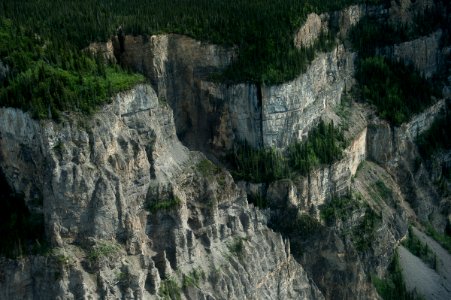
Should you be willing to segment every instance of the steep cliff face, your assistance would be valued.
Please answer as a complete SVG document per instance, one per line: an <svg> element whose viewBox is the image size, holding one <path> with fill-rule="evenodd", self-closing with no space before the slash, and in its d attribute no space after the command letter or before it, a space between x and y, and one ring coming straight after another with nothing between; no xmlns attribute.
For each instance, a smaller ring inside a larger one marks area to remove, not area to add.
<svg viewBox="0 0 451 300"><path fill-rule="evenodd" d="M46 232L53 248L49 254L12 261L5 259L1 260L0 297L7 299L57 298L64 299L87 298L102 298L106 299L129 298L145 299L168 295L181 294L183 298L234 299L249 299L299 298L322 299L322 295L300 265L292 257L289 244L266 226L267 217L259 211L247 205L246 197L235 185L230 175L212 164L199 153L189 151L177 140L171 110L159 100L151 86L141 85L128 92L119 94L112 103L88 119L82 116L68 115L60 123L35 121L27 114L15 109L1 108L0 113L1 158L0 165L7 179L17 192L23 192L27 202L37 195L43 198Z"/></svg>
<svg viewBox="0 0 451 300"><path fill-rule="evenodd" d="M261 145L261 100L257 98L258 93L256 85L246 84L228 85L212 82L210 76L221 71L230 64L236 55L236 49L232 48L228 49L214 45L202 43L184 36L174 35L161 35L148 37L132 37L126 36L123 42L123 52L119 55L121 63L142 72L147 75L155 87L160 98L166 100L174 111L178 136L189 148L205 150L211 149L230 149L235 138L245 140L254 145Z"/></svg>
<svg viewBox="0 0 451 300"><path fill-rule="evenodd" d="M253 84L223 84L212 81L212 75L222 70L232 62L238 50L233 48L227 49L217 46L204 44L188 38L176 35L161 35L142 37L124 37L123 48L117 47L116 52L120 51L119 60L125 65L140 71L147 75L155 87L159 96L167 100L174 112L178 136L190 148L203 150L224 151L229 150L234 143L245 141L256 147L270 147L285 148L289 143L303 138L311 127L329 110L339 103L342 92L352 86L355 54L347 51L341 44L329 52L318 54L305 73L292 81L275 86L269 86ZM350 12L351 17L339 19L350 26L359 19ZM316 18L309 18L306 26L315 22ZM317 40L315 34L310 33L312 41Z"/></svg>
<svg viewBox="0 0 451 300"><path fill-rule="evenodd" d="M401 61L407 64L414 66L424 77L429 78L438 73L444 71L446 54L449 50L442 48L441 41L443 33L441 29L440 29L427 36L410 41L385 47L377 50L376 53L395 61Z"/></svg>
<svg viewBox="0 0 451 300"><path fill-rule="evenodd" d="M436 117L446 109L446 104L448 100L441 100L431 107L422 113L416 116L409 122L398 128L392 127L387 123L383 121L377 120L371 123L368 129L368 158L376 162L385 168L395 179L401 188L406 198L411 204L420 220L424 222L432 222L441 232L445 228L449 214L449 199L443 199L438 193L437 185L433 182L438 176L431 176L431 169L426 168L425 164L421 162L420 157L415 144L414 145L415 138L429 128ZM447 154L441 160L437 165L447 164ZM433 169L441 168L437 166Z"/></svg>
<svg viewBox="0 0 451 300"><path fill-rule="evenodd" d="M343 46L339 46L329 53L321 53L311 64L306 72L294 80L290 82L276 86L262 87L262 112L263 120L262 124L263 146L268 147L284 148L292 143L303 139L311 128L316 124L320 117L331 111L340 102L343 91L352 86L355 54L346 52Z"/></svg>
<svg viewBox="0 0 451 300"><path fill-rule="evenodd" d="M338 112L342 94L353 86L356 55L340 44L328 53L319 53L305 72L289 82L274 86L218 83L211 78L233 62L239 50L199 42L184 36L170 34L151 36L120 36L105 44L93 44L89 50L138 70L148 77L152 86L142 85L118 95L91 117L66 114L59 123L33 120L29 114L10 108L0 108L0 168L15 191L23 193L28 207L44 213L46 233L52 249L48 253L12 260L0 258L0 298L11 299L118 299L154 299L166 297L188 299L378 299L370 278L372 274L383 276L399 241L406 235L408 220L430 221L439 229L443 229L449 216L449 200L440 198L432 180L438 175L418 162L414 138L430 126L445 104L442 100L398 129L376 118L370 107L354 103L349 110ZM292 142L302 140L321 118L332 120L343 129L348 144L341 159L330 166L322 166L308 175L264 184L234 183L230 173L208 161L202 153L188 150L202 150L209 154L222 154L243 140L256 147L286 148ZM298 47L311 45L323 31L333 30L342 39L363 15L386 16L407 11L406 1L401 1L399 9L368 6L352 6L337 12L309 16L306 23L293 38ZM381 54L411 63L428 77L439 71L446 51L440 49L441 30L429 36L379 50ZM324 211L337 197L352 197L348 206L330 219L324 217ZM269 209L259 209L248 203L246 194L265 196ZM444 153L436 163L450 162L450 153ZM0 77L9 69L0 63Z"/></svg>

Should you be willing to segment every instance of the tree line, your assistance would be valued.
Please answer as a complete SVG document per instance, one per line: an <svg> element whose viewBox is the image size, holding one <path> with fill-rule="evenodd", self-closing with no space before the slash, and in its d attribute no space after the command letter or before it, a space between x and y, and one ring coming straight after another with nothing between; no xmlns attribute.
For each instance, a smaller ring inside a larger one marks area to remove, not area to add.
<svg viewBox="0 0 451 300"><path fill-rule="evenodd" d="M227 1L223 0L199 0L195 1L177 0L170 1L164 0L101 0L97 1L83 0L29 0L25 1L5 0L1 3L0 16L10 19L21 26L28 28L46 39L54 39L61 43L70 43L81 49L94 41L106 41L121 26L126 34L144 34L175 33L184 34L200 40L225 45L236 45L240 48L238 61L226 74L229 81L250 81L270 84L283 82L293 78L303 71L315 52L320 51L324 45L318 44L311 49L296 50L293 43L294 33L304 22L308 13L338 10L348 5L366 2L375 3L388 2L384 0L246 0Z"/></svg>
<svg viewBox="0 0 451 300"><path fill-rule="evenodd" d="M31 30L18 25L7 19L0 19L0 61L9 68L4 77L0 78L0 105L20 108L31 112L33 116L40 119L45 118L51 118L58 120L62 111L77 111L90 114L98 105L108 102L111 96L120 91L125 90L144 80L143 76L136 74L130 74L116 65L106 63L103 58L94 56L87 52L81 51L72 45L63 43L55 39L45 39L37 35Z"/></svg>
<svg viewBox="0 0 451 300"><path fill-rule="evenodd" d="M341 131L335 127L333 123L326 124L324 121L320 121L318 125L311 130L305 141L292 143L285 151L270 148L260 149L256 149L245 143L237 146L227 157L227 161L232 170L232 174L236 179L254 182L269 182L280 179L293 177L299 175L306 175L314 168L323 165L328 165L341 158L345 143L344 137Z"/></svg>

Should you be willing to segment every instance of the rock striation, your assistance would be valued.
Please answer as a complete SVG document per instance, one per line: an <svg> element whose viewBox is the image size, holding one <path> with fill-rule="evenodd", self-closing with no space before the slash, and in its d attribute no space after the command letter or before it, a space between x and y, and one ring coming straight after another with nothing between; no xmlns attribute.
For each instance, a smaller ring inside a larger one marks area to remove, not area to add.
<svg viewBox="0 0 451 300"><path fill-rule="evenodd" d="M267 218L263 212L248 206L245 195L236 187L229 173L214 166L201 153L191 152L177 140L171 108L159 100L151 86L140 85L129 91L118 95L106 106L89 118L74 114L65 116L60 123L33 120L28 114L12 108L0 108L0 165L7 179L17 192L23 192L28 203L35 197L42 197L46 230L52 249L49 254L32 256L16 261L1 259L0 299L31 299L37 297L51 299L114 299L121 298L152 299L175 293L185 299L259 299L292 298L324 299L322 295L301 266L291 255L289 243L267 227Z"/></svg>
<svg viewBox="0 0 451 300"><path fill-rule="evenodd" d="M16 259L0 258L0 299L11 299L374 299L378 297L369 275L383 276L400 241L406 234L409 220L431 221L436 228L443 229L450 220L449 198L442 198L433 182L442 175L439 167L451 161L450 153L443 153L432 160L433 168L420 161L414 141L450 105L443 99L399 128L375 117L370 107L355 102L349 110L341 111L342 95L354 85L355 54L340 43L328 53L318 53L305 72L289 82L278 85L219 83L214 76L229 66L237 56L239 50L200 42L181 35L125 36L120 34L105 44L97 43L86 49L146 74L151 85L139 85L112 98L111 102L89 117L72 113L63 115L59 123L33 120L29 114L13 108L0 108L0 168L14 191L23 194L30 210L42 213L50 249L46 252ZM243 140L253 146L284 149L294 141L301 141L320 119L332 120L343 129L348 144L341 159L330 166L322 166L309 174L270 183L235 182L228 171L210 162L204 154L222 155ZM311 46L322 32L332 32L341 38L365 15L388 18L397 13L407 14L410 1L403 1L395 8L359 5L323 15L310 14L292 41L298 47ZM429 36L378 50L381 55L411 63L427 77L440 71L446 50L441 50L439 42L444 32L437 31ZM337 198L343 196L355 199L340 216L336 211L330 220L321 213ZM247 195L265 197L268 207L263 209L248 203ZM0 62L0 80L10 70Z"/></svg>
<svg viewBox="0 0 451 300"><path fill-rule="evenodd" d="M349 53L342 46L338 46L330 52L318 55L306 72L290 82L275 86L262 86L254 84L223 84L212 81L209 76L223 69L232 61L234 52L213 46L206 46L191 39L174 35L125 39L125 49L121 61L128 66L132 66L148 75L156 87L158 95L166 100L174 111L178 135L184 143L191 148L205 150L209 148L223 151L230 149L233 144L240 141L245 141L256 147L271 147L284 148L291 142L301 139L326 111L339 103L342 92L352 86L355 54Z"/></svg>

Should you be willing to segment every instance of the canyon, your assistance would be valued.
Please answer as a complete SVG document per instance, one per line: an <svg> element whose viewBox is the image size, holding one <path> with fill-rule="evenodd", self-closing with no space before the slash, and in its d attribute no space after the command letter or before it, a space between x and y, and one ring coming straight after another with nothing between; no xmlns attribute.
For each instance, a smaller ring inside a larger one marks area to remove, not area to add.
<svg viewBox="0 0 451 300"><path fill-rule="evenodd" d="M358 55L344 40L349 31L363 16L392 17L403 9L355 4L343 10L319 15L312 13L292 39L299 48L311 44L326 30L334 30L338 41L331 51L317 54L304 73L291 81L277 85L222 82L213 78L236 59L239 49L210 44L177 34L162 34L150 36L116 36L106 43L91 44L90 50L145 75L148 81L114 97L90 117L73 112L64 114L59 122L33 119L30 114L15 108L0 107L0 168L6 181L15 192L22 194L29 211L43 216L45 232L51 246L51 252L14 259L0 258L0 299L379 299L371 277L384 277L397 247L406 236L410 224L430 223L437 231L443 232L451 222L451 199L441 193L436 181L442 177L442 167L451 165L451 153L445 151L428 161L421 161L415 139L430 128L434 121L449 110L450 99L445 86L443 97L408 122L396 127L377 116L373 107L352 97ZM235 181L222 158L238 144L245 143L253 147L286 150L293 142L302 141L321 120L335 123L343 132L347 143L342 158L332 164L313 169L308 175L262 183ZM411 64L427 78L440 73L451 52L439 42L444 34L442 29L407 42L378 49L378 55ZM321 212L334 198L347 195L357 199L344 218L336 218L330 222L321 217ZM263 208L249 201L258 197L266 199L267 205ZM415 5L402 0L402 5ZM369 219L372 227L364 227Z"/></svg>

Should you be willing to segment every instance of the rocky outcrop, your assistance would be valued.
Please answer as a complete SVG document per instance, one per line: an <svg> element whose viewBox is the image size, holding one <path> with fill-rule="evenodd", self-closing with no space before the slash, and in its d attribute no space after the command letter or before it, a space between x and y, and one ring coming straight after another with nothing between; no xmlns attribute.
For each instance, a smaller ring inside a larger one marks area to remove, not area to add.
<svg viewBox="0 0 451 300"><path fill-rule="evenodd" d="M366 159L366 136L367 132L365 128L351 143L344 153L344 158L335 163L330 166L314 170L306 177L300 177L292 181L287 180L277 181L269 185L267 193L267 197L271 207L277 207L296 206L299 211L310 215L319 219L319 207L324 204L333 196L343 195L347 194L351 186L351 179L356 173L358 166Z"/></svg>
<svg viewBox="0 0 451 300"><path fill-rule="evenodd" d="M91 43L86 49L86 51L88 51L103 58L106 62L113 63L117 63L116 58L114 52L113 42L111 40L104 43L99 42Z"/></svg>
<svg viewBox="0 0 451 300"><path fill-rule="evenodd" d="M189 151L177 140L172 112L166 104L158 99L151 86L140 85L129 91L121 93L99 112L88 118L74 114L63 117L60 123L32 120L29 114L10 108L0 108L0 165L7 179L16 192L24 192L27 203L37 196L43 199L42 209L45 217L46 233L52 249L47 256L33 256L17 261L1 259L0 298L13 299L49 298L60 299L97 298L111 299L124 298L148 299L177 294L190 299L259 299L294 298L323 299L322 295L297 261L291 256L289 243L267 227L267 217L260 211L248 206L245 195L236 187L230 175L212 164L199 153Z"/></svg>
<svg viewBox="0 0 451 300"><path fill-rule="evenodd" d="M395 179L401 188L405 198L409 200L419 219L424 222L431 222L442 232L446 225L447 220L443 214L446 210L448 200L441 198L433 181L433 177L421 160L415 144L415 138L423 132L428 129L437 116L445 109L448 100L441 100L424 112L413 117L411 121L398 127L393 127L384 121L376 120L369 125L367 137L368 149L368 158L384 167Z"/></svg>
<svg viewBox="0 0 451 300"><path fill-rule="evenodd" d="M33 120L29 114L10 108L0 108L0 168L15 191L23 194L30 209L44 213L46 234L51 247L50 253L13 260L4 258L0 259L0 298L11 299L53 298L58 299L102 298L147 299L169 298L196 299L373 299L378 297L370 279L371 274L383 276L396 246L407 230L407 219L431 220L441 230L446 221L442 213L449 203L440 199L432 182L439 174L432 175L418 160L414 138L429 127L444 105L443 100L398 129L376 118L367 126L368 115L353 116L360 108L339 115L336 109L344 92L353 85L355 55L340 44L328 53L319 53L305 72L289 82L272 86L248 83L236 84L218 83L213 76L233 63L238 49L206 44L180 35L168 34L152 36L119 36L106 45L94 44L89 50L111 59L112 52L119 62L146 75L153 86L140 85L127 92L121 93L94 115L86 117L75 114L64 115L59 123ZM346 130L345 135L350 142L341 160L313 171L309 175L265 184L242 183L237 187L229 173L208 161L202 153L189 151L179 140L190 148L221 155L239 141L245 141L255 147L285 148L292 142L302 140L321 118L333 120ZM386 15L387 11L380 7L352 6L344 10L319 16L312 13L294 39L297 46L308 46L315 42L321 31L335 29L342 38L364 14ZM412 59L416 67L432 74L440 66L437 32L432 36L395 46L385 54L404 60ZM346 210L345 217L336 217L331 224L320 213L334 197L350 195L359 199ZM250 194L264 194L270 209L261 210L248 203L245 190ZM449 154L444 154L439 160L450 161ZM416 46L421 50L417 53L408 48Z"/></svg>
<svg viewBox="0 0 451 300"><path fill-rule="evenodd" d="M421 113L415 116L408 122L403 124L399 127L392 127L388 122L378 119L376 119L368 125L368 158L383 166L388 166L391 162L395 162L407 152L413 148L415 138L428 129L436 118L446 106L446 100L441 100Z"/></svg>
<svg viewBox="0 0 451 300"><path fill-rule="evenodd" d="M122 64L133 68L147 75L155 87L160 98L166 100L174 111L178 136L188 146L193 149L208 150L223 152L231 148L234 143L245 141L255 147L270 147L285 148L289 143L303 138L311 128L327 110L339 103L342 92L350 88L353 83L353 75L355 54L347 52L341 44L330 52L318 54L305 73L290 82L274 86L262 86L255 84L224 84L213 81L214 74L220 72L232 62L238 51L234 48L228 49L213 45L206 44L178 35L138 36L137 37L125 36L122 49L116 39L116 52ZM355 9L349 7L340 18L341 22L349 23L348 27L355 23L360 14L355 15ZM307 32L313 30L307 21ZM315 34L311 32L311 41L315 40ZM308 18L317 20L319 16Z"/></svg>
<svg viewBox="0 0 451 300"><path fill-rule="evenodd" d="M262 87L262 130L263 146L268 147L285 148L290 144L305 138L309 130L318 122L319 118L329 111L333 110L340 102L343 91L350 88L353 83L354 62L355 54L347 52L342 46L338 46L332 52L318 54L305 73L290 82L275 86Z"/></svg>
<svg viewBox="0 0 451 300"><path fill-rule="evenodd" d="M307 16L307 19L304 24L298 31L295 36L294 43L297 49L311 47L318 38L323 31L327 31L327 27L322 25L322 21L320 16L315 13L312 13Z"/></svg>
<svg viewBox="0 0 451 300"><path fill-rule="evenodd" d="M429 78L442 71L445 66L445 50L442 49L441 42L442 36L443 34L441 28L427 36L399 44L391 45L377 50L375 54L384 56L394 61L400 61L406 64L414 66L424 77Z"/></svg>

